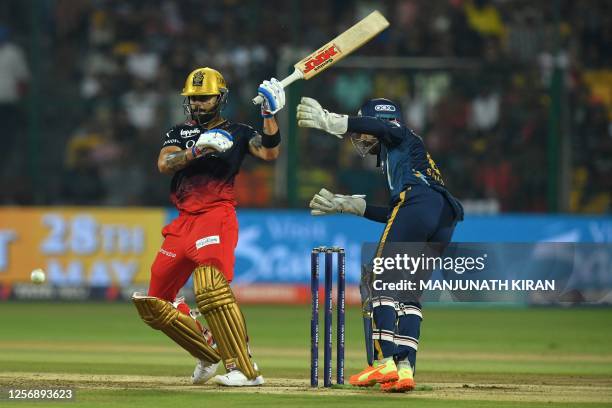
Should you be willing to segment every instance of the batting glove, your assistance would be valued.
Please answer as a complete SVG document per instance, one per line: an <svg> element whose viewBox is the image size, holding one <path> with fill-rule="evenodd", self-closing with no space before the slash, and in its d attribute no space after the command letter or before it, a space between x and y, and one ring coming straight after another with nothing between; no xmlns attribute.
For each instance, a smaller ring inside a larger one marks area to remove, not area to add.
<svg viewBox="0 0 612 408"><path fill-rule="evenodd" d="M268 81L263 81L258 88L258 93L263 99L261 106L261 115L265 118L270 118L284 107L285 103L285 93L282 84L276 78L272 78Z"/></svg>
<svg viewBox="0 0 612 408"><path fill-rule="evenodd" d="M360 216L363 216L365 211L366 206L365 195L346 195L334 194L324 188L322 188L319 192L315 194L309 204L311 210L311 214L316 216L323 215L328 215L336 213L348 213Z"/></svg>
<svg viewBox="0 0 612 408"><path fill-rule="evenodd" d="M207 149L211 149L217 152L224 152L230 149L233 145L233 136L227 131L220 129L213 129L201 134L197 141L193 147L192 150L194 157L198 157Z"/></svg>
<svg viewBox="0 0 612 408"><path fill-rule="evenodd" d="M347 133L348 123L348 115L343 115L330 112L322 108L322 107L314 98L302 97L300 103L297 107L297 112L298 126L303 127L319 129L334 135L342 139L342 134Z"/></svg>

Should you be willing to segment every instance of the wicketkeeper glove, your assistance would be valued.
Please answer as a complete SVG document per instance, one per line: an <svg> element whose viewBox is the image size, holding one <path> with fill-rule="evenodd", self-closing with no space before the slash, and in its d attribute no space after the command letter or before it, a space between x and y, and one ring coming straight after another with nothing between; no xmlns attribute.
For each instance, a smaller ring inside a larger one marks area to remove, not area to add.
<svg viewBox="0 0 612 408"><path fill-rule="evenodd" d="M348 213L360 216L363 216L366 208L365 195L346 195L334 194L324 188L322 188L319 192L315 194L310 202L311 214L316 216L321 215L327 215L337 213Z"/></svg>
<svg viewBox="0 0 612 408"><path fill-rule="evenodd" d="M193 147L192 150L194 157L198 157L203 153L205 149L211 149L217 152L224 152L230 149L233 145L233 136L227 131L220 129L213 129L201 134L197 141Z"/></svg>
<svg viewBox="0 0 612 408"><path fill-rule="evenodd" d="M348 126L348 115L343 115L330 112L322 108L322 106L315 99L307 97L302 97L300 103L297 107L297 112L298 126L303 127L319 129L341 138L343 134L347 132Z"/></svg>
<svg viewBox="0 0 612 408"><path fill-rule="evenodd" d="M263 99L261 106L261 117L268 118L272 117L285 106L285 94L284 89L280 81L275 78L272 78L268 81L263 81L258 88L258 93Z"/></svg>

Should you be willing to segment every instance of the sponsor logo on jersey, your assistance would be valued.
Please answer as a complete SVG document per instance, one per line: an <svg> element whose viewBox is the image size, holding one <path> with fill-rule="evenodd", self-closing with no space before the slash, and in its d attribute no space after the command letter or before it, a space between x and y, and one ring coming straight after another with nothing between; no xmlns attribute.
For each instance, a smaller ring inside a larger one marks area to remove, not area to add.
<svg viewBox="0 0 612 408"><path fill-rule="evenodd" d="M303 72L305 74L313 70L317 71L321 69L326 65L333 62L333 57L339 53L340 51L335 44L331 44L330 46L324 49L308 60L304 64L304 68Z"/></svg>
<svg viewBox="0 0 612 408"><path fill-rule="evenodd" d="M180 143L178 139L168 139L164 142L164 146L165 145L173 143Z"/></svg>
<svg viewBox="0 0 612 408"><path fill-rule="evenodd" d="M391 112L395 112L396 110L395 106L386 104L384 105L377 105L374 107L375 111Z"/></svg>
<svg viewBox="0 0 612 408"><path fill-rule="evenodd" d="M186 138L191 137L195 135L199 135L201 131L199 128L195 128L193 129L181 129L180 131L180 135L182 138Z"/></svg>
<svg viewBox="0 0 612 408"><path fill-rule="evenodd" d="M196 241L196 249L199 249L205 246L215 244L219 244L220 242L220 237L217 235L213 235L215 236L210 236L202 238Z"/></svg>

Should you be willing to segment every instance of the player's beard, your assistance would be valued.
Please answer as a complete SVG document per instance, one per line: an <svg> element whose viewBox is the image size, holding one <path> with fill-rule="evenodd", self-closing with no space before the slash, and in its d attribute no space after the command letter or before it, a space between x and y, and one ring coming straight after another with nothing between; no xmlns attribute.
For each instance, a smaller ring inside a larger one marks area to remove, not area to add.
<svg viewBox="0 0 612 408"><path fill-rule="evenodd" d="M213 109L215 110L209 111L201 111L197 110L193 112L192 113L192 118L199 124L204 126L208 124L216 118L217 118L219 111L218 113L218 108Z"/></svg>
<svg viewBox="0 0 612 408"><path fill-rule="evenodd" d="M219 99L212 109L208 110L204 110L196 107L194 108L191 104L188 96L183 103L184 110L187 115L194 121L198 124L202 126L207 127L209 124L217 122L220 116L221 106Z"/></svg>

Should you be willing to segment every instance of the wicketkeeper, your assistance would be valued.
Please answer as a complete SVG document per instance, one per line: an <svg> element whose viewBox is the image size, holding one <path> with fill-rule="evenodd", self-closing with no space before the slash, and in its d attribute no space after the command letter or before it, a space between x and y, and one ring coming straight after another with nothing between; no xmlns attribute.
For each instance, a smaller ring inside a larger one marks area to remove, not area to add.
<svg viewBox="0 0 612 408"><path fill-rule="evenodd" d="M421 138L403 124L400 106L387 99L373 99L365 102L355 117L325 111L315 99L303 97L297 108L298 126L319 129L341 138L347 133L351 134L351 141L362 156L369 154L377 155L379 165L386 180L390 196L389 206L376 206L366 203L364 196L334 194L324 189L314 196L310 204L312 215L321 215L340 213L349 213L387 224L377 247L377 257L384 253L386 242L436 242L443 247L450 242L456 223L463 219L463 208L445 187L440 171L426 150ZM379 382L384 391L403 392L415 388L414 374L422 317L421 304L411 296L403 299L400 293L393 296L379 296L370 288L371 276L367 273L362 275L362 298L365 315L366 349L368 357L368 367L361 372L350 377L350 383L359 386L371 386Z"/></svg>
<svg viewBox="0 0 612 408"><path fill-rule="evenodd" d="M263 134L244 124L231 122L220 115L228 97L228 88L222 75L216 70L207 67L196 69L188 75L181 95L185 96L184 107L189 117L186 122L175 126L165 134L157 164L160 172L173 175L171 186L171 200L178 210L179 216L163 229L164 241L151 268L151 280L147 296L134 293L133 300L142 319L153 328L163 332L198 360L192 378L193 383L205 382L214 375L220 362L224 363L226 374L215 376L215 383L228 386L253 386L262 384L264 380L250 355L246 323L230 287L234 270L234 252L238 238L238 225L235 211L234 180L247 153L264 160L274 160L279 156L280 133L274 115L285 105L285 94L280 82L273 78L259 85L258 92L264 100L261 106L263 121ZM198 310L205 318L210 328L210 333L196 321L197 312L191 311L182 299L176 299L178 291L185 285L192 273Z"/></svg>

